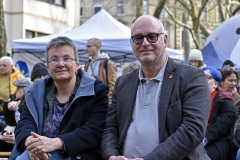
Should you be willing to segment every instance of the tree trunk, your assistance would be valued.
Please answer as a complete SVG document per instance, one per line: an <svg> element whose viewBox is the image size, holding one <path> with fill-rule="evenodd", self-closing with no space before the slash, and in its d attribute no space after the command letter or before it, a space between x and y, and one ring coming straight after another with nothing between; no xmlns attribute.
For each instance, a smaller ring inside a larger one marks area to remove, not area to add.
<svg viewBox="0 0 240 160"><path fill-rule="evenodd" d="M7 55L6 50L6 46L7 40L5 28L4 17L3 1L4 0L0 0L0 57Z"/></svg>
<svg viewBox="0 0 240 160"><path fill-rule="evenodd" d="M142 15L143 13L143 0L136 0L136 19Z"/></svg>
<svg viewBox="0 0 240 160"><path fill-rule="evenodd" d="M184 27L183 31L183 35L182 40L183 41L184 53L185 59L188 59L188 57L190 50L190 38L188 29ZM188 21L188 14L186 11L183 15L183 23L185 23L185 25Z"/></svg>

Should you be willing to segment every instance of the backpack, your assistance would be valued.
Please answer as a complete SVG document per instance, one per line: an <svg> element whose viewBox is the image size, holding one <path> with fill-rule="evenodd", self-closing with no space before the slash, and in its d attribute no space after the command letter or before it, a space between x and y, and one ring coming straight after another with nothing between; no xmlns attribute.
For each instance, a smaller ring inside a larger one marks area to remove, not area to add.
<svg viewBox="0 0 240 160"><path fill-rule="evenodd" d="M104 59L104 68L106 72L106 83L108 86L108 69L107 71L108 63L108 59Z"/></svg>

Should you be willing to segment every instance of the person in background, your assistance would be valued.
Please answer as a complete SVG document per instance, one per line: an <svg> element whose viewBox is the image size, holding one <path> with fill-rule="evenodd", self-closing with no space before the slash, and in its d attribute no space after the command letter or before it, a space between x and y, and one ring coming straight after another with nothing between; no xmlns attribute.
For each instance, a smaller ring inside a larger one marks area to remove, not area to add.
<svg viewBox="0 0 240 160"><path fill-rule="evenodd" d="M4 106L4 110L7 110L3 113L7 113L5 116L6 120L8 118L12 118L12 121L15 121L14 115L14 111L19 108L18 105L20 102L24 94L24 87L26 87L30 86L32 82L31 81L29 78L24 77L22 78L17 80L13 82L13 85L17 87L16 91L15 92L16 98L12 101L11 101L6 105L7 107L5 108ZM1 142L0 140L0 145L4 151L11 151L14 145L15 141L15 133L14 135L15 126L13 126L9 124L7 124L7 125L3 131L2 132L0 136ZM9 115L12 113L9 113L8 112L8 111L13 112L12 116ZM8 116L10 117L7 117Z"/></svg>
<svg viewBox="0 0 240 160"><path fill-rule="evenodd" d="M233 100L235 105L236 105L236 107L240 109L240 96L237 92L237 84L239 80L239 76L237 71L232 67L225 67L221 70L222 80L221 85L222 89L231 93L232 95Z"/></svg>
<svg viewBox="0 0 240 160"><path fill-rule="evenodd" d="M17 68L13 65L13 61L11 57L5 56L4 56L0 58L0 96L3 100L4 101L10 101L14 99L15 97L15 92L17 87L12 84L12 82L21 78L23 78L23 76ZM0 112L2 112L2 106L0 106Z"/></svg>
<svg viewBox="0 0 240 160"><path fill-rule="evenodd" d="M224 70L226 68L233 67L234 69L234 63L230 60L225 60L222 66L222 69L220 70Z"/></svg>
<svg viewBox="0 0 240 160"><path fill-rule="evenodd" d="M78 69L78 53L75 45L72 40L66 37L56 37L49 42L46 48L46 56L48 75L38 80L29 87L25 92L25 103L17 126L15 130L17 150L22 154L16 158L18 159L30 160L35 159L47 160L64 159L100 160L101 158L100 144L102 132L108 108L108 97L107 95L109 91L107 85L89 75L81 69Z"/></svg>
<svg viewBox="0 0 240 160"><path fill-rule="evenodd" d="M31 81L34 82L39 79L45 77L48 73L46 65L44 63L38 62L40 63L36 63L33 68L31 74Z"/></svg>
<svg viewBox="0 0 240 160"><path fill-rule="evenodd" d="M112 97L112 91L114 87L117 76L117 68L115 64L115 63L110 60L109 61L109 56L105 53L101 53L101 40L97 38L92 38L87 41L87 44L86 48L87 52L90 57L89 62L88 60L85 64L84 70L90 75L102 81L108 85L109 89L109 93L108 95L109 99L109 103L111 103Z"/></svg>
<svg viewBox="0 0 240 160"><path fill-rule="evenodd" d="M129 63L127 63L123 64L122 69L122 75L124 75L133 71L140 68L141 65L139 61L137 60L134 61Z"/></svg>
<svg viewBox="0 0 240 160"><path fill-rule="evenodd" d="M226 89L224 85L222 85L225 77L222 78L221 73L213 67L206 67L202 69L205 73L207 81L208 81L209 89L211 93L211 99L212 99L209 117L208 120L208 124L205 139L204 137L203 143L208 154L211 160L229 160L234 159L235 156L234 151L235 153L234 145L232 141L231 136L233 136L233 129L235 121L237 116L236 112L236 108L232 99L232 94L224 89ZM221 83L221 87L219 86Z"/></svg>
<svg viewBox="0 0 240 160"><path fill-rule="evenodd" d="M237 119L234 126L234 132L235 138L238 143L240 143L240 96L237 92L236 86L239 80L238 72L232 67L228 66L226 67L225 67L221 70L222 78L221 86L223 90L227 91L228 93L232 95L232 98L236 108L238 118ZM237 160L240 160L240 151L238 151L237 156ZM235 143L236 147L240 147L237 143Z"/></svg>
<svg viewBox="0 0 240 160"><path fill-rule="evenodd" d="M189 64L196 67L201 69L207 66L206 65L205 63L204 65L203 58L201 50L197 49L192 49L189 54L188 61L189 59Z"/></svg>
<svg viewBox="0 0 240 160"><path fill-rule="evenodd" d="M159 159L172 160L186 159L193 160L205 160L209 159L202 143L205 134L210 105L210 95L206 78L202 70L181 63L175 62L168 56L166 50L168 39L161 21L155 17L148 15L142 15L133 24L131 30L131 38L130 40L133 52L141 64L140 68L128 74L118 77L114 89L112 103L109 109L104 130L101 144L102 148L103 159L108 160L161 160Z"/></svg>

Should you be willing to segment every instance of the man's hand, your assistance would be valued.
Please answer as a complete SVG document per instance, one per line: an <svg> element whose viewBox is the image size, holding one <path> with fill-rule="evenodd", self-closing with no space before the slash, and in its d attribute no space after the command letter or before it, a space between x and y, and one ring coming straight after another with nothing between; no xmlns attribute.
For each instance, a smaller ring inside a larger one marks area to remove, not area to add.
<svg viewBox="0 0 240 160"><path fill-rule="evenodd" d="M18 106L19 102L15 101L11 101L13 102L9 102L8 105L8 110L10 111L14 111L17 107L18 109Z"/></svg>
<svg viewBox="0 0 240 160"><path fill-rule="evenodd" d="M3 134L3 139L5 142L14 144L15 142L15 134L11 132L5 131Z"/></svg>

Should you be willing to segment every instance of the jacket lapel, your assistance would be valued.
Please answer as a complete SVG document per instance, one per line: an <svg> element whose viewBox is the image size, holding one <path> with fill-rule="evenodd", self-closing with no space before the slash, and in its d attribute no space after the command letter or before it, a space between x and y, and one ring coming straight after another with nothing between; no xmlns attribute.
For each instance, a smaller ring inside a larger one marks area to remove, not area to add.
<svg viewBox="0 0 240 160"><path fill-rule="evenodd" d="M135 71L128 77L127 82L121 87L124 87L123 91L125 92L121 93L123 98L122 102L120 105L121 108L118 108L122 111L120 111L121 116L121 120L120 120L123 125L122 128L122 132L120 135L120 143L122 143L126 135L128 129L132 120L132 117L135 103L139 80L138 76L139 70L138 70L136 71Z"/></svg>
<svg viewBox="0 0 240 160"><path fill-rule="evenodd" d="M167 110L169 105L172 92L172 91L177 74L175 73L175 69L176 67L173 61L169 58L165 71L163 80L162 87L160 95L160 99L158 112L159 118L159 139L161 143L162 139L162 138L165 125L166 121Z"/></svg>

